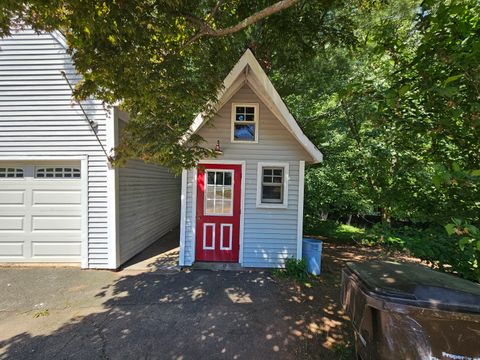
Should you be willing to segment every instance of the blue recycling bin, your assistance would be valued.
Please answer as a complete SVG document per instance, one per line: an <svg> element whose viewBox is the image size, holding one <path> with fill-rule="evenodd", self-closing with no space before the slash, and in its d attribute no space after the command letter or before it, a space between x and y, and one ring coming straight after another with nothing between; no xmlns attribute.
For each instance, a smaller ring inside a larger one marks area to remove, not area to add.
<svg viewBox="0 0 480 360"><path fill-rule="evenodd" d="M307 268L308 272L314 275L319 275L321 271L321 261L322 245L322 241L320 240L309 238L303 238L302 251L302 258L307 262Z"/></svg>

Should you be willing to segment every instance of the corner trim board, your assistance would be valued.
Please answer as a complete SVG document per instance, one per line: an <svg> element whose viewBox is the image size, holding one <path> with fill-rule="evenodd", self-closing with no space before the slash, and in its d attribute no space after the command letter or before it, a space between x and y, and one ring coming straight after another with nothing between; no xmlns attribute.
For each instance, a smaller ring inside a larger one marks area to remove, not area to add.
<svg viewBox="0 0 480 360"><path fill-rule="evenodd" d="M188 172L185 168L182 172L181 187L181 202L180 225L180 245L179 262L179 266L185 266L185 257L186 227L186 207L187 185L187 180Z"/></svg>
<svg viewBox="0 0 480 360"><path fill-rule="evenodd" d="M297 231L297 258L299 261L302 257L302 252L303 230L303 219L304 197L304 189L305 167L305 161L299 161L299 178L298 201L298 208Z"/></svg>

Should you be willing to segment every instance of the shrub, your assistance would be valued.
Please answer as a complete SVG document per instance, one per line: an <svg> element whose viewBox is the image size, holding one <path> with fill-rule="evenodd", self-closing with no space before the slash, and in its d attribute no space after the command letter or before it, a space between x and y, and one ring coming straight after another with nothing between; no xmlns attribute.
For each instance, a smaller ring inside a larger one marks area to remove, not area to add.
<svg viewBox="0 0 480 360"><path fill-rule="evenodd" d="M285 268L280 270L275 270L275 275L282 277L293 279L303 282L309 279L310 276L307 270L307 264L304 259L298 260L294 258L287 258L285 261Z"/></svg>

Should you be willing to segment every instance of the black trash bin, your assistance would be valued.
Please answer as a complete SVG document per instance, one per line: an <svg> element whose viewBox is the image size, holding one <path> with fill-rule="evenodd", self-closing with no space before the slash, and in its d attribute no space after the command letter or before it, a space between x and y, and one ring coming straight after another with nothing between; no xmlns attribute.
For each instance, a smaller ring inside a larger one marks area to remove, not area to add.
<svg viewBox="0 0 480 360"><path fill-rule="evenodd" d="M353 324L355 335L355 346L357 357L364 360L371 359L445 359L467 360L480 359L480 285L451 275L431 270L421 265L379 261L359 264L348 263L342 272L342 303Z"/></svg>

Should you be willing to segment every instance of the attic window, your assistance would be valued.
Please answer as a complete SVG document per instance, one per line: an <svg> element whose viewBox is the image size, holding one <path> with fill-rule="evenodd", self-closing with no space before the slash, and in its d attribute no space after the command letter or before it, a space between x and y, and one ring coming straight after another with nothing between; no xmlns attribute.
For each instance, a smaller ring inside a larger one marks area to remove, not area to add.
<svg viewBox="0 0 480 360"><path fill-rule="evenodd" d="M258 142L258 104L254 103L242 104L233 103L232 106L232 134L231 138L232 142Z"/></svg>

